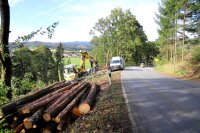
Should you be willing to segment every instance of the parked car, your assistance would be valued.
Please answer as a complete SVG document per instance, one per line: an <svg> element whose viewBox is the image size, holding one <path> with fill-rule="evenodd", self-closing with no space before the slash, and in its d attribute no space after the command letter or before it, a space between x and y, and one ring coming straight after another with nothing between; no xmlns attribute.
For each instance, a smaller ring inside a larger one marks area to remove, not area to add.
<svg viewBox="0 0 200 133"><path fill-rule="evenodd" d="M118 70L123 70L125 68L125 64L123 58L119 56L115 57L112 57L110 64L110 67L111 71Z"/></svg>

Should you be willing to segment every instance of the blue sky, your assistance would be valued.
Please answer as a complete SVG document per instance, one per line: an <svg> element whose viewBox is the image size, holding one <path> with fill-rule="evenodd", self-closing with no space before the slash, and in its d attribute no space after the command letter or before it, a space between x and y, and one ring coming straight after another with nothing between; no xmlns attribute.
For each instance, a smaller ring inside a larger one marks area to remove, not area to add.
<svg viewBox="0 0 200 133"><path fill-rule="evenodd" d="M34 40L50 42L79 41L90 41L92 37L89 34L89 32L98 20L100 18L104 17L104 18L110 14L111 10L115 8L120 6L123 10L130 9L142 26L149 40L150 41L154 41L158 37L157 30L157 26L154 21L153 17L155 17L155 12L157 12L158 6L158 2L161 0L9 0L10 7L11 13L11 21L10 30L12 31L10 34L10 41L13 41L19 36L25 35L42 27L46 27L50 25L54 22L59 21L59 24L55 31L53 38L51 40L44 36L39 36L33 39Z"/></svg>

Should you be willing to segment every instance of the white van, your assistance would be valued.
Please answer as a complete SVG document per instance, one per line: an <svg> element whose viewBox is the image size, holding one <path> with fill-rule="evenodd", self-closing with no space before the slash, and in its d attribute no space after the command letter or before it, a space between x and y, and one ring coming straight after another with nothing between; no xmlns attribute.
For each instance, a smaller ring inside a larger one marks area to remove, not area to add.
<svg viewBox="0 0 200 133"><path fill-rule="evenodd" d="M125 66L123 58L119 56L115 57L112 57L110 64L110 67L111 71L118 70L123 70Z"/></svg>

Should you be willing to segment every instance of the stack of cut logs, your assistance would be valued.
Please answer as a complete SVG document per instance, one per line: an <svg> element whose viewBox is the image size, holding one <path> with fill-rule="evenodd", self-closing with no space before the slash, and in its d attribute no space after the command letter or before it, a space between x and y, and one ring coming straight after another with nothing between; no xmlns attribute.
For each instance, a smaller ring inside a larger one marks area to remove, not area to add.
<svg viewBox="0 0 200 133"><path fill-rule="evenodd" d="M67 124L76 118L81 115L89 112L94 104L96 96L99 91L99 87L94 83L82 82L81 83L75 82L58 82L41 89L29 94L20 99L11 102L1 107L1 110L4 116L1 120L8 124L3 128L11 128L15 132L22 132L20 133L29 132L42 132L46 133L62 131Z"/></svg>

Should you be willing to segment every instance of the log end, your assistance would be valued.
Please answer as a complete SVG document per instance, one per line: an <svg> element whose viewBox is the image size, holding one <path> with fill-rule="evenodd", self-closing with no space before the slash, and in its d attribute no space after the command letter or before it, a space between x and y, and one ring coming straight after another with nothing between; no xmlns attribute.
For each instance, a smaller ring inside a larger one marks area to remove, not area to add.
<svg viewBox="0 0 200 133"><path fill-rule="evenodd" d="M47 122L51 120L51 117L49 113L44 113L43 115L43 119Z"/></svg>
<svg viewBox="0 0 200 133"><path fill-rule="evenodd" d="M23 123L14 128L14 133L20 132L24 127Z"/></svg>
<svg viewBox="0 0 200 133"><path fill-rule="evenodd" d="M56 117L55 120L56 123L60 123L61 119L58 117Z"/></svg>
<svg viewBox="0 0 200 133"><path fill-rule="evenodd" d="M27 114L30 113L30 109L27 107L23 107L21 110L22 115L23 114Z"/></svg>
<svg viewBox="0 0 200 133"><path fill-rule="evenodd" d="M37 127L36 123L35 125L34 123L33 128L36 129Z"/></svg>
<svg viewBox="0 0 200 133"><path fill-rule="evenodd" d="M25 133L26 132L25 129L23 129L19 132L21 133Z"/></svg>
<svg viewBox="0 0 200 133"><path fill-rule="evenodd" d="M57 127L57 130L60 131L62 130L62 127L60 123Z"/></svg>
<svg viewBox="0 0 200 133"><path fill-rule="evenodd" d="M50 133L52 132L48 129L44 129L43 128L42 133Z"/></svg>
<svg viewBox="0 0 200 133"><path fill-rule="evenodd" d="M25 118L23 122L24 123L24 127L27 129L29 129L33 128L33 124L30 122L28 118Z"/></svg>
<svg viewBox="0 0 200 133"><path fill-rule="evenodd" d="M76 107L74 107L71 112L72 116L76 118L81 116L81 114L78 108Z"/></svg>
<svg viewBox="0 0 200 133"><path fill-rule="evenodd" d="M0 121L4 116L2 112L2 110L0 110Z"/></svg>
<svg viewBox="0 0 200 133"><path fill-rule="evenodd" d="M89 104L87 103L82 103L78 108L78 109L81 114L85 114L89 112L91 108Z"/></svg>

